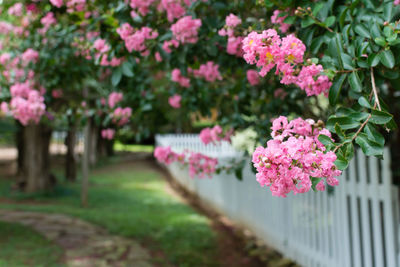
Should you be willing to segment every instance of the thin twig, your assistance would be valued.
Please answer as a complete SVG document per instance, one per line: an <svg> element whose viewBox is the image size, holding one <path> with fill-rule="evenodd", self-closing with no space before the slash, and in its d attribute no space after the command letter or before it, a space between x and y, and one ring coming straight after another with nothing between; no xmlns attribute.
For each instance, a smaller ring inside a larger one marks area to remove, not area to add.
<svg viewBox="0 0 400 267"><path fill-rule="evenodd" d="M377 104L379 110L381 111L381 108L378 96L378 94L375 82L374 73L373 68L371 68L371 79L372 87L375 99L375 103Z"/></svg>

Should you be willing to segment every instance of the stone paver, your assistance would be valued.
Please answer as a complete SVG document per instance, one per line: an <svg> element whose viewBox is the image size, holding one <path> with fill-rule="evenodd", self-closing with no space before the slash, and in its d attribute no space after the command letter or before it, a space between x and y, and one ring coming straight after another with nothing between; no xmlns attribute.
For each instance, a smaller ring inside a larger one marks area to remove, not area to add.
<svg viewBox="0 0 400 267"><path fill-rule="evenodd" d="M130 239L125 238L108 234L106 230L102 228L81 220L64 215L21 211L0 210L0 221L19 223L32 228L49 240L59 245L64 251L64 261L66 266L75 267L100 267L104 266L121 267L152 267L151 258L148 252L138 243Z"/></svg>

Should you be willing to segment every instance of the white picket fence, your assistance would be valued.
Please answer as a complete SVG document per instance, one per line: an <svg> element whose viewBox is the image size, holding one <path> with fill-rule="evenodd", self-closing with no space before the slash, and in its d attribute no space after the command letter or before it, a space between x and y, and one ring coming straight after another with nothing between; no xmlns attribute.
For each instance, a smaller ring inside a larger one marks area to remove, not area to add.
<svg viewBox="0 0 400 267"><path fill-rule="evenodd" d="M366 157L358 151L348 170L340 177L340 185L331 192L308 193L282 198L272 197L268 188L261 188L256 181L249 162L244 170L243 181L237 180L234 176L222 173L211 178L193 179L189 177L187 168L183 168L177 164L166 166L174 178L183 186L200 197L205 202L237 223L249 229L267 244L305 267L396 267L400 266L399 241L399 207L398 188L392 185L389 150L385 149L384 161ZM170 146L175 151L181 151L185 148L216 157L221 161L242 157L241 153L236 151L226 142L222 146L202 145L197 135L157 135L156 146Z"/></svg>

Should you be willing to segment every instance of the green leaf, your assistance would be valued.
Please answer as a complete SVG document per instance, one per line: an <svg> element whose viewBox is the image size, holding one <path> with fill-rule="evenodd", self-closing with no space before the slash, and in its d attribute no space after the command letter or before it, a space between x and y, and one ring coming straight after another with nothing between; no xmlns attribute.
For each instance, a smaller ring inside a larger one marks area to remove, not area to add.
<svg viewBox="0 0 400 267"><path fill-rule="evenodd" d="M340 158L338 157L336 161L334 163L335 165L338 169L343 171L344 170L348 167L349 162L344 158Z"/></svg>
<svg viewBox="0 0 400 267"><path fill-rule="evenodd" d="M328 130L333 131L336 124L337 123L338 123L340 127L344 130L352 129L357 128L360 126L360 122L357 121L349 117L345 116L338 117L336 116L332 116L328 119L326 127L327 125Z"/></svg>
<svg viewBox="0 0 400 267"><path fill-rule="evenodd" d="M122 76L122 73L121 68L116 68L118 69L115 69L112 75L111 80L113 86L117 86L121 80Z"/></svg>
<svg viewBox="0 0 400 267"><path fill-rule="evenodd" d="M392 54L391 50L385 50L381 52L380 51L379 55L381 63L388 68L392 69L394 67L395 63L395 61L393 53Z"/></svg>
<svg viewBox="0 0 400 267"><path fill-rule="evenodd" d="M384 137L378 132L373 124L369 123L367 123L363 131L368 135L368 138L376 142L381 145L384 145L385 141Z"/></svg>
<svg viewBox="0 0 400 267"><path fill-rule="evenodd" d="M129 77L133 77L134 75L134 73L132 71L132 64L127 61L123 63L122 68L122 72L125 76Z"/></svg>
<svg viewBox="0 0 400 267"><path fill-rule="evenodd" d="M369 66L374 67L378 65L380 60L380 58L379 54L370 54L368 57L368 62Z"/></svg>
<svg viewBox="0 0 400 267"><path fill-rule="evenodd" d="M371 38L368 28L363 24L357 24L354 29L354 31L360 35L361 36L367 38Z"/></svg>
<svg viewBox="0 0 400 267"><path fill-rule="evenodd" d="M335 80L329 92L329 102L331 106L332 106L336 105L343 83L345 80L347 76L347 74L341 74L338 79Z"/></svg>
<svg viewBox="0 0 400 267"><path fill-rule="evenodd" d="M384 111L374 110L372 110L372 116L370 120L371 122L375 124L379 124L382 125L387 123L393 119L393 115L390 114Z"/></svg>
<svg viewBox="0 0 400 267"><path fill-rule="evenodd" d="M383 154L383 146L378 143L374 141L369 139L367 134L363 133L360 133L357 137L355 141L361 148L364 154L368 156L382 156Z"/></svg>
<svg viewBox="0 0 400 267"><path fill-rule="evenodd" d="M350 75L348 79L350 85L352 90L358 93L362 92L362 84L357 72L358 71L353 71Z"/></svg>
<svg viewBox="0 0 400 267"><path fill-rule="evenodd" d="M332 26L335 22L336 21L336 17L335 16L331 16L327 18L324 22L324 24L328 27Z"/></svg>
<svg viewBox="0 0 400 267"><path fill-rule="evenodd" d="M344 139L346 137L345 133L342 129L338 123L336 123L334 129L335 129L335 133L342 139Z"/></svg>
<svg viewBox="0 0 400 267"><path fill-rule="evenodd" d="M376 37L374 41L376 41L374 42L383 47L385 47L387 43L386 42L385 38L381 37L377 37L377 39Z"/></svg>
<svg viewBox="0 0 400 267"><path fill-rule="evenodd" d="M358 103L362 106L366 108L370 108L368 109L372 108L371 104L369 102L366 97L362 96L358 99Z"/></svg>
<svg viewBox="0 0 400 267"><path fill-rule="evenodd" d="M343 53L342 52L341 56L343 64L344 69L349 70L353 70L355 66L354 67L354 63L352 57L350 55Z"/></svg>
<svg viewBox="0 0 400 267"><path fill-rule="evenodd" d="M304 28L308 27L314 24L315 22L315 20L310 17L305 17L307 18L302 19L301 23L301 27Z"/></svg>
<svg viewBox="0 0 400 267"><path fill-rule="evenodd" d="M289 24L294 24L297 18L296 16L289 16L284 19L284 23Z"/></svg>
<svg viewBox="0 0 400 267"><path fill-rule="evenodd" d="M325 135L321 134L318 137L318 139L323 145L327 147L330 146L335 146L335 145L331 139L331 138Z"/></svg>
<svg viewBox="0 0 400 267"><path fill-rule="evenodd" d="M312 14L315 16L317 16L320 10L324 7L324 3L318 2L320 3L316 3L316 4L312 10Z"/></svg>

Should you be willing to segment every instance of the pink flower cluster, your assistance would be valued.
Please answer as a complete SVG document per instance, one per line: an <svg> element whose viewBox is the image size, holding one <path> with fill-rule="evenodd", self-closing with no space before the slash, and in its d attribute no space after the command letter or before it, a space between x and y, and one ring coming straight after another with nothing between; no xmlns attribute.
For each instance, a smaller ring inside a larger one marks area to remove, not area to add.
<svg viewBox="0 0 400 267"><path fill-rule="evenodd" d="M165 10L167 13L167 17L168 21L172 22L175 19L181 18L186 12L186 7L190 6L191 2L193 2L193 0L161 0L159 7L159 10Z"/></svg>
<svg viewBox="0 0 400 267"><path fill-rule="evenodd" d="M101 131L101 135L103 139L111 140L113 139L115 134L115 130L110 128L106 129L104 129Z"/></svg>
<svg viewBox="0 0 400 267"><path fill-rule="evenodd" d="M181 43L183 44L186 43L190 43L195 44L198 40L198 31L202 24L202 21L199 19L194 19L190 16L185 16L177 21L176 23L171 26L171 30L175 39Z"/></svg>
<svg viewBox="0 0 400 267"><path fill-rule="evenodd" d="M150 52L146 45L146 40L154 39L158 37L158 32L148 27L143 27L140 29L135 31L131 25L126 23L117 29L117 32L125 43L126 48L130 52L135 51L139 52L143 56L147 56Z"/></svg>
<svg viewBox="0 0 400 267"><path fill-rule="evenodd" d="M219 65L211 61L210 61L205 64L200 65L199 69L198 70L194 70L190 68L188 68L188 72L193 74L194 76L199 78L199 77L203 78L207 81L210 82L214 82L217 80L222 80L222 77L219 71Z"/></svg>
<svg viewBox="0 0 400 267"><path fill-rule="evenodd" d="M179 84L183 87L187 88L190 87L190 79L182 75L181 71L178 69L174 69L171 74L171 80Z"/></svg>
<svg viewBox="0 0 400 267"><path fill-rule="evenodd" d="M135 12L139 12L142 16L144 16L149 12L150 6L156 1L154 0L130 0L130 6Z"/></svg>
<svg viewBox="0 0 400 267"><path fill-rule="evenodd" d="M277 24L280 25L280 28L279 28L282 33L286 33L290 27L292 25L285 23L284 22L285 18L286 20L287 15L283 16L279 16L279 14L282 12L278 10L275 10L272 17L271 16L271 21L273 24Z"/></svg>
<svg viewBox="0 0 400 267"><path fill-rule="evenodd" d="M246 74L248 80L251 85L254 86L258 85L260 82L260 78L258 72L255 70L248 70Z"/></svg>
<svg viewBox="0 0 400 267"><path fill-rule="evenodd" d="M165 41L164 42L162 47L163 49L166 53L170 53L172 52L171 47L178 48L179 46L179 42L177 40L171 39L173 40Z"/></svg>
<svg viewBox="0 0 400 267"><path fill-rule="evenodd" d="M47 32L51 25L53 25L57 23L57 21L54 16L54 14L53 12L49 12L40 20L43 26L44 27L40 30L44 33Z"/></svg>
<svg viewBox="0 0 400 267"><path fill-rule="evenodd" d="M169 97L168 101L171 107L176 108L174 109L179 109L181 106L181 99L182 97L180 95L176 94L174 95L170 97Z"/></svg>
<svg viewBox="0 0 400 267"><path fill-rule="evenodd" d="M20 121L24 125L31 123L39 123L40 119L44 115L46 107L44 103L44 98L39 91L32 88L31 84L28 81L24 83L17 83L11 86L10 90L11 96L11 100L8 108L6 104L2 104L3 111L8 110L15 119Z"/></svg>
<svg viewBox="0 0 400 267"><path fill-rule="evenodd" d="M218 160L216 158L212 158L200 153L198 153L192 152L189 157L188 159L189 171L189 176L191 177L195 177L196 175L200 178L204 178L206 175L210 177L216 172L216 168L218 164Z"/></svg>
<svg viewBox="0 0 400 267"><path fill-rule="evenodd" d="M326 129L322 129L311 120L304 120L300 118L290 121L290 123L286 117L282 116L273 121L272 130L272 135L273 139L267 142L267 147L258 147L253 154L252 162L257 170L256 178L261 186L268 186L274 196L286 197L292 190L294 194L308 192L312 186L312 178L321 178L316 186L317 190L322 191L326 188L323 178L326 178L326 183L332 186L338 185L338 180L334 177L341 175L341 171L337 169L334 163L336 159L335 153L331 151L327 152L323 144L318 141L318 136L322 134L331 137L330 132Z"/></svg>
<svg viewBox="0 0 400 267"><path fill-rule="evenodd" d="M322 66L313 64L309 66L301 66L304 62L303 58L306 48L302 41L297 38L293 35L289 35L281 39L275 30L269 29L260 34L256 32L251 32L243 41L244 58L248 64L256 64L256 66L261 68L260 75L265 76L272 68L276 67L276 75L281 74L281 84L295 84L307 93L308 96L321 94L322 93L327 94L332 84L327 76L323 74L323 70Z"/></svg>
<svg viewBox="0 0 400 267"><path fill-rule="evenodd" d="M400 5L400 0L395 0L394 3L394 5Z"/></svg>
<svg viewBox="0 0 400 267"><path fill-rule="evenodd" d="M116 92L112 92L108 97L108 105L110 108L114 108L117 104L123 100L123 94L121 93Z"/></svg>
<svg viewBox="0 0 400 267"><path fill-rule="evenodd" d="M224 133L222 127L218 125L217 125L212 128L204 128L200 133L200 140L206 145L211 143L215 145L221 143L219 142L223 141L231 142L231 137L233 134L233 130L229 130Z"/></svg>
<svg viewBox="0 0 400 267"><path fill-rule="evenodd" d="M124 107L126 108L117 107L112 114L112 119L113 123L117 124L118 126L122 126L128 123L130 118L132 115L132 109L129 107Z"/></svg>
<svg viewBox="0 0 400 267"><path fill-rule="evenodd" d="M206 175L210 178L216 171L218 163L218 159L212 158L200 153L186 151L183 153L179 154L171 150L169 146L167 147L156 147L154 154L155 158L160 162L168 165L174 162L178 162L189 167L189 174L192 178L196 176L203 179Z"/></svg>
<svg viewBox="0 0 400 267"><path fill-rule="evenodd" d="M243 36L236 36L235 33L235 28L242 23L242 20L238 17L233 14L230 14L230 15L226 17L226 22L224 28L220 29L218 33L219 33L220 36L226 36L228 37L227 48L227 53L233 55L240 57L244 54L243 53L241 45L243 40Z"/></svg>

